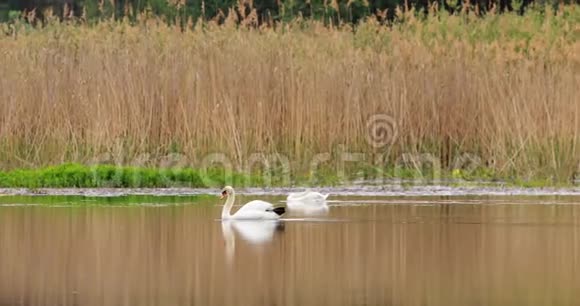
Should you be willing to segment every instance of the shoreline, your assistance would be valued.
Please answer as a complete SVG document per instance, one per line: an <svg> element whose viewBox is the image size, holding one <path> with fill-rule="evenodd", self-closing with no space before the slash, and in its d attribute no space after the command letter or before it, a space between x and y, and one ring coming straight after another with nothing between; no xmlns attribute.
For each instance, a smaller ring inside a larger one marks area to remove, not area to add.
<svg viewBox="0 0 580 306"><path fill-rule="evenodd" d="M309 187L309 189L331 194L333 196L362 196L366 197L381 196L394 196L398 197L403 196L580 196L580 186L570 187L532 187L528 188L508 186L460 186L438 185L406 186L388 184L381 186L364 186L358 185L338 187ZM215 195L219 194L219 188L40 188L36 189L22 188L0 188L0 196L74 196L97 197L148 196L184 196ZM291 192L304 191L306 187L275 187L271 188L252 187L236 189L237 193L243 195L276 196L284 196Z"/></svg>

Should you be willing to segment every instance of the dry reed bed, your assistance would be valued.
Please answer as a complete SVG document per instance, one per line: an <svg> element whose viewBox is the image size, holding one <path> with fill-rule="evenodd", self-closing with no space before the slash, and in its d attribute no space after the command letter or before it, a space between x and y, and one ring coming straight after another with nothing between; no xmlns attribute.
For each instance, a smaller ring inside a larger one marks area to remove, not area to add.
<svg viewBox="0 0 580 306"><path fill-rule="evenodd" d="M32 167L71 161L86 162L104 152L112 152L128 163L144 152L158 157L171 152L184 153L195 163L211 152L225 152L239 167L253 152L282 153L289 157L294 171L304 170L315 153L332 152L340 143L350 152L386 153L391 164L404 153L433 153L447 168L455 157L466 152L480 156L485 165L503 175L516 174L525 177L553 177L565 181L574 175L580 161L580 101L578 95L580 84L580 11L569 7L562 15L550 17L501 15L478 19L467 16L439 16L420 21L408 16L406 24L389 28L369 22L359 26L355 33L350 28L330 29L314 23L298 23L273 29L249 30L206 24L184 32L151 19L134 26L123 23L102 22L94 26L57 25L0 38L0 158L3 168ZM376 113L387 114L397 121L396 138L392 145L377 149L368 145L366 119Z"/></svg>

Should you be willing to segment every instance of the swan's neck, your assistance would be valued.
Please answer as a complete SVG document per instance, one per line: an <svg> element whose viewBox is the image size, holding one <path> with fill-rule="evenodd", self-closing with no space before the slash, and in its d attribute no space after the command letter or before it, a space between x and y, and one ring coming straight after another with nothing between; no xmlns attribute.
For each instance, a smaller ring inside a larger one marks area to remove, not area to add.
<svg viewBox="0 0 580 306"><path fill-rule="evenodd" d="M228 196L225 204L222 210L222 219L227 219L231 217L230 212L234 203L235 199L235 193L232 191L231 195Z"/></svg>

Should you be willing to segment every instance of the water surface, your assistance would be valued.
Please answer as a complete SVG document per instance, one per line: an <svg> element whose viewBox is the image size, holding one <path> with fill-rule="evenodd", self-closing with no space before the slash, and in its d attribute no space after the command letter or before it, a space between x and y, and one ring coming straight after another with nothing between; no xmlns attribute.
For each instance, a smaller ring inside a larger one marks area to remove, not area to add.
<svg viewBox="0 0 580 306"><path fill-rule="evenodd" d="M580 305L580 197L499 197L495 196L427 197L345 197L333 197L327 210L290 211L280 223L235 222L222 223L219 219L222 202L213 197L134 197L130 198L38 197L1 197L0 206L0 305L352 305ZM251 195L241 198L240 202L258 198L277 203L284 197Z"/></svg>

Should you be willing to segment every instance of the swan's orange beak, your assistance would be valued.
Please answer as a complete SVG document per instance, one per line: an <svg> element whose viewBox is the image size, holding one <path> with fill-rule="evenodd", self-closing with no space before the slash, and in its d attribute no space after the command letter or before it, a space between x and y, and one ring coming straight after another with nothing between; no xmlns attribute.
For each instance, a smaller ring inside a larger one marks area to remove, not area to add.
<svg viewBox="0 0 580 306"><path fill-rule="evenodd" d="M220 196L220 199L222 199L226 197L227 196L227 192L225 191L223 191Z"/></svg>

